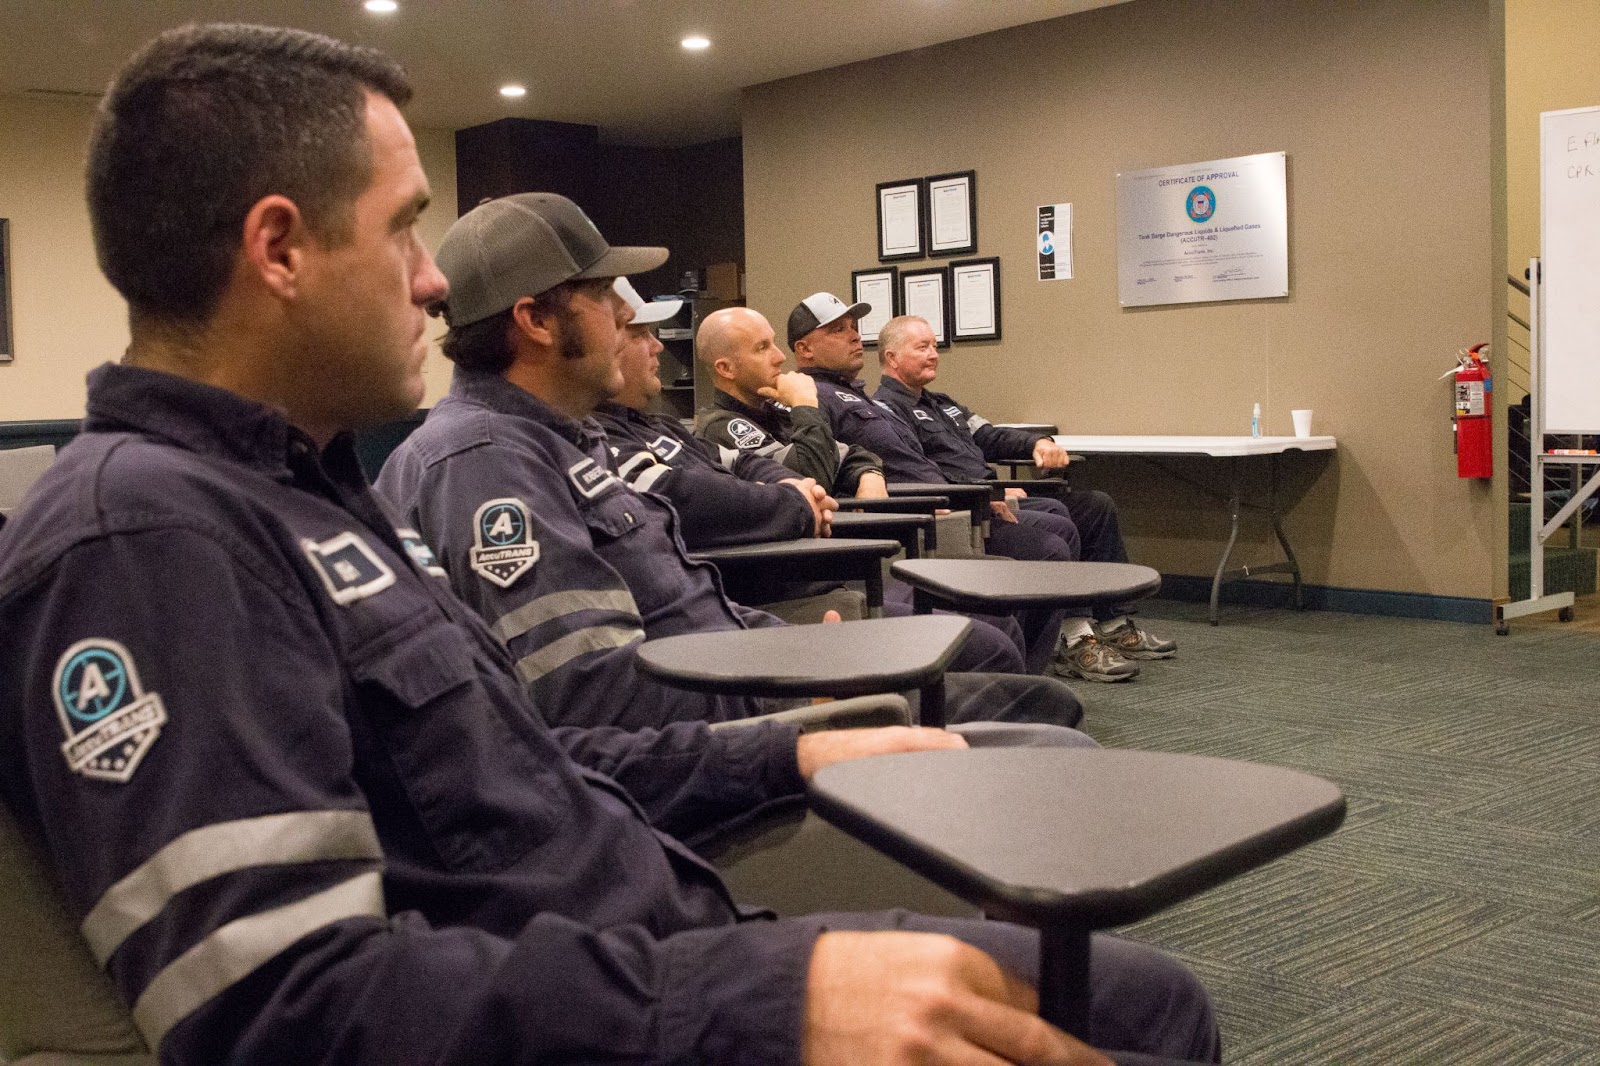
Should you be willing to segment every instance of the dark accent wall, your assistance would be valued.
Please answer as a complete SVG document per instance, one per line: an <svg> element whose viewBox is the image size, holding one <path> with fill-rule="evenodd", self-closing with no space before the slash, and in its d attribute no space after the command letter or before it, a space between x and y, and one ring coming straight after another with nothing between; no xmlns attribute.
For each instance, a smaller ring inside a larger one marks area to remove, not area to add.
<svg viewBox="0 0 1600 1066"><path fill-rule="evenodd" d="M683 147L643 147L600 143L595 126L511 118L457 131L457 201L463 213L485 199L529 191L559 192L581 205L612 244L665 245L673 253L664 267L634 280L646 297L678 289L678 279L685 270L699 270L715 262L744 262L743 156L741 139L732 138Z"/></svg>

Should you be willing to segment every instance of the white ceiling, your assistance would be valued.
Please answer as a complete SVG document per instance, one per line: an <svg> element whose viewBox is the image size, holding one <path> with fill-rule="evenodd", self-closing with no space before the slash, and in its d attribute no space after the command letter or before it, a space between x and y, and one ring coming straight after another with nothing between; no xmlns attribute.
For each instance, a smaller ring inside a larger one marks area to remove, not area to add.
<svg viewBox="0 0 1600 1066"><path fill-rule="evenodd" d="M408 65L418 90L409 114L420 127L459 128L513 116L597 125L607 140L629 143L687 144L738 133L738 90L747 86L1125 1L1121 0L461 0L402 0L397 14L373 17L352 0L0 0L0 92L98 93L131 50L166 27L194 20L248 21L302 27L381 48ZM500 83L524 83L529 92L521 101L505 101L496 94ZM706 52L688 53L677 42L695 32L714 42Z"/></svg>

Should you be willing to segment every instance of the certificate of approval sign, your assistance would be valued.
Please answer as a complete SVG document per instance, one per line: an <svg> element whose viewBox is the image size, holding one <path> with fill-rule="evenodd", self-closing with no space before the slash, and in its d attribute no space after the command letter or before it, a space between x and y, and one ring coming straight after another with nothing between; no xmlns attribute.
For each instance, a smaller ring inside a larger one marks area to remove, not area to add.
<svg viewBox="0 0 1600 1066"><path fill-rule="evenodd" d="M1282 297L1288 295L1286 155L1278 152L1117 174L1117 208L1119 303L1128 306Z"/></svg>

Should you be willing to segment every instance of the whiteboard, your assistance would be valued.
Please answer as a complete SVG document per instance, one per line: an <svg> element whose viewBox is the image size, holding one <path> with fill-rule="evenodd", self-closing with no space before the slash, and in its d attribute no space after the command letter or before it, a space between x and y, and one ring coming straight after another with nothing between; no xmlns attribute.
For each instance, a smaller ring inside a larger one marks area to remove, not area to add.
<svg viewBox="0 0 1600 1066"><path fill-rule="evenodd" d="M1541 240L1544 361L1541 387L1544 409L1543 430L1547 433L1600 433L1600 107L1541 113Z"/></svg>

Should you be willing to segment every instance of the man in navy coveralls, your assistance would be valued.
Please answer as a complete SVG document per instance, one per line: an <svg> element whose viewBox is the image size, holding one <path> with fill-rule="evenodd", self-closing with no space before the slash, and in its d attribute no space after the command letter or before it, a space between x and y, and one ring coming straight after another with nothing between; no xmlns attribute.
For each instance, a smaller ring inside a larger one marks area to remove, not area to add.
<svg viewBox="0 0 1600 1066"><path fill-rule="evenodd" d="M1032 1015L1025 975L1037 940L1012 926L878 914L767 920L739 912L715 875L672 837L797 789L817 763L875 750L960 744L935 730L802 737L778 726L717 735L690 723L648 733L550 729L528 701L501 645L448 590L421 540L396 527L363 481L348 430L398 417L421 399L425 307L445 296L445 283L413 229L430 193L400 108L410 94L403 73L381 54L295 31L216 25L168 32L134 57L101 103L89 152L89 204L101 266L129 303L132 343L122 362L91 374L86 425L0 534L0 790L49 863L87 942L164 1063L816 1062L969 1061L977 1049L1017 1063L1104 1062ZM1218 1049L1203 991L1156 951L1097 940L1093 1040L1102 1046L1209 1059Z"/></svg>

